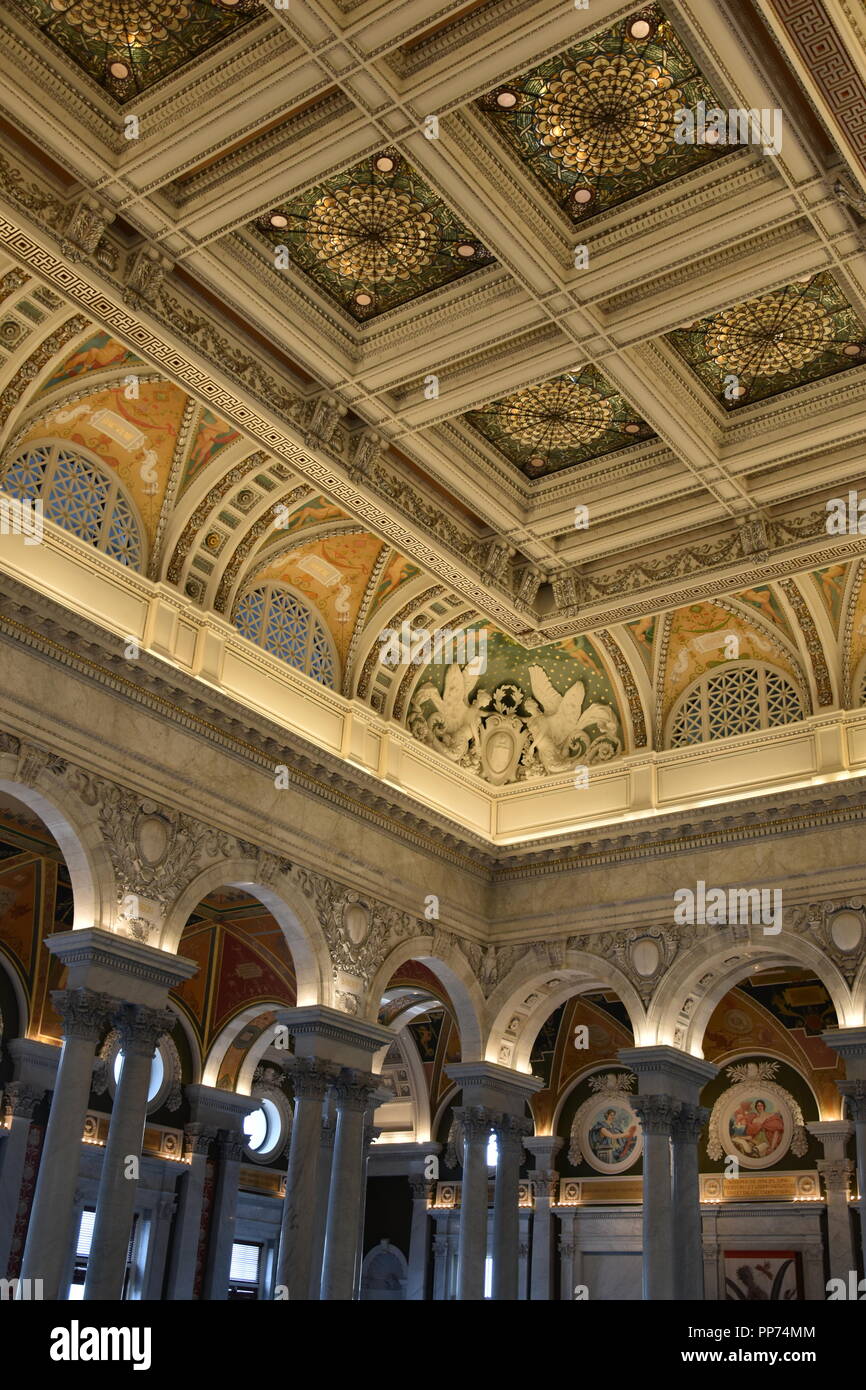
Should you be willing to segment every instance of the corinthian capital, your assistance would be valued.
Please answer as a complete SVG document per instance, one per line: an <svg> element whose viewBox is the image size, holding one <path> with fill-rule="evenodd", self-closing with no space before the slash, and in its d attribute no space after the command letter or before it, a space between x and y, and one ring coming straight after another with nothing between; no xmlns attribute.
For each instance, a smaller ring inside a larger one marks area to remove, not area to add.
<svg viewBox="0 0 866 1390"><path fill-rule="evenodd" d="M631 1103L640 1120L644 1134L671 1136L674 1120L681 1104L673 1097L664 1093L633 1097Z"/></svg>
<svg viewBox="0 0 866 1390"><path fill-rule="evenodd" d="M523 1155L523 1139L531 1135L533 1131L533 1125L531 1121L525 1118L512 1115L503 1114L496 1119L493 1126L498 1148L500 1154L512 1154Z"/></svg>
<svg viewBox="0 0 866 1390"><path fill-rule="evenodd" d="M295 1098L322 1101L337 1074L337 1069L312 1058L302 1058L294 1057L286 1070L292 1082Z"/></svg>
<svg viewBox="0 0 866 1390"><path fill-rule="evenodd" d="M461 1125L465 1144L487 1142L494 1122L498 1117L496 1113L483 1106L455 1107L454 1115Z"/></svg>
<svg viewBox="0 0 866 1390"><path fill-rule="evenodd" d="M851 1118L856 1125L866 1122L866 1080L861 1079L846 1081L838 1081L837 1085L840 1092L848 1101L848 1109Z"/></svg>
<svg viewBox="0 0 866 1390"><path fill-rule="evenodd" d="M139 1005L123 1004L114 1022L121 1036L121 1049L126 1056L143 1056L152 1057L160 1037L166 1032L170 1032L176 1020L174 1013L167 1009L156 1009Z"/></svg>
<svg viewBox="0 0 866 1390"><path fill-rule="evenodd" d="M371 1098L380 1085L380 1079L372 1074L346 1068L333 1083L333 1088L337 1109L357 1113L363 1113L368 1109Z"/></svg>
<svg viewBox="0 0 866 1390"><path fill-rule="evenodd" d="M14 1118L22 1118L31 1119L44 1094L44 1090L20 1081L11 1081L6 1084L2 1107L2 1112Z"/></svg>
<svg viewBox="0 0 866 1390"><path fill-rule="evenodd" d="M709 1111L705 1108L700 1106L682 1102L674 1118L672 1128L672 1137L675 1143L696 1143L709 1118Z"/></svg>
<svg viewBox="0 0 866 1390"><path fill-rule="evenodd" d="M825 1159L817 1161L817 1167L824 1180L827 1193L841 1193L848 1197L850 1181L854 1166L853 1161L848 1159Z"/></svg>
<svg viewBox="0 0 866 1390"><path fill-rule="evenodd" d="M107 1027L118 1006L118 1001L114 997L82 987L75 989L57 990L51 991L51 1000L62 1021L64 1037L96 1042Z"/></svg>

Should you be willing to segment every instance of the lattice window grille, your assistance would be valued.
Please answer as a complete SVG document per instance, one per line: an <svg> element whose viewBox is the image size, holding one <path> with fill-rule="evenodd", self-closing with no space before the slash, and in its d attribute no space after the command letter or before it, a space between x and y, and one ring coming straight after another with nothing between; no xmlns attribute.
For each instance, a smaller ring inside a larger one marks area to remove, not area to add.
<svg viewBox="0 0 866 1390"><path fill-rule="evenodd" d="M673 748L722 739L795 722L805 717L801 696L787 677L765 663L749 664L737 663L705 673L674 710L669 726L669 746Z"/></svg>
<svg viewBox="0 0 866 1390"><path fill-rule="evenodd" d="M267 584L249 592L241 598L235 610L234 623L240 633L290 665L331 688L335 688L337 666L332 642L324 625L301 598L284 586Z"/></svg>
<svg viewBox="0 0 866 1390"><path fill-rule="evenodd" d="M129 568L140 571L143 566L143 543L141 529L133 508L118 478L96 460L85 457L82 453L57 443L45 445L28 446L13 457L0 472L0 488L19 501L42 499L44 517Z"/></svg>

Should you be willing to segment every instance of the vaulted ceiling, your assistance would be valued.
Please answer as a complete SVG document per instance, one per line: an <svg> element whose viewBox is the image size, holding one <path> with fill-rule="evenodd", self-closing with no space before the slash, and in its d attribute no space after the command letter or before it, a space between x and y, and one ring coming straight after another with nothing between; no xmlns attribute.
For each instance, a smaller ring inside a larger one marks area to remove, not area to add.
<svg viewBox="0 0 866 1390"><path fill-rule="evenodd" d="M735 633L739 652L788 673L810 713L858 700L862 536L827 532L827 501L860 484L866 419L866 85L866 19L859 4L810 0L811 30L793 0L629 6L598 0L585 10L545 0L492 0L430 8L412 0L294 0L285 8L249 0L13 0L0 17L0 70L13 93L0 124L0 360L4 454L46 440L68 440L99 456L124 484L142 525L146 576L175 587L194 608L228 617L252 587L283 582L308 597L330 634L341 692L406 725L436 670L377 667L380 632L401 622L485 631L491 644L490 705L507 716L539 667L560 695L582 679L624 752L662 744L665 721L687 685L721 657L711 634ZM700 105L780 114L781 146L678 136L677 112Z"/></svg>

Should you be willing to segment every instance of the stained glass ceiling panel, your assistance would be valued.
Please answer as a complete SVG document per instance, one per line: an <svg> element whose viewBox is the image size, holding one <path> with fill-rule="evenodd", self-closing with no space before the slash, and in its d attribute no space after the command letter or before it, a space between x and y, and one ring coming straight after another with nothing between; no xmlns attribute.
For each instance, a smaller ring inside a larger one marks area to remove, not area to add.
<svg viewBox="0 0 866 1390"><path fill-rule="evenodd" d="M823 272L723 310L667 335L667 340L728 412L866 362L866 329L832 274Z"/></svg>
<svg viewBox="0 0 866 1390"><path fill-rule="evenodd" d="M277 259L281 251L361 323L494 262L491 254L452 212L415 169L396 152L387 149L264 214L253 226L274 248Z"/></svg>
<svg viewBox="0 0 866 1390"><path fill-rule="evenodd" d="M587 366L578 373L564 374L546 382L527 387L464 415L464 419L530 479L540 478L656 436L649 425L643 421L595 367Z"/></svg>
<svg viewBox="0 0 866 1390"><path fill-rule="evenodd" d="M220 41L225 40L262 13L257 0L11 0L15 7L30 19L76 63L121 104L174 73Z"/></svg>
<svg viewBox="0 0 866 1390"><path fill-rule="evenodd" d="M728 149L712 143L677 143L678 111L696 111L701 100L711 109L721 104L661 9L650 5L619 24L550 59L512 82L506 82L480 99L477 105L563 210L576 222L631 199L726 154Z"/></svg>

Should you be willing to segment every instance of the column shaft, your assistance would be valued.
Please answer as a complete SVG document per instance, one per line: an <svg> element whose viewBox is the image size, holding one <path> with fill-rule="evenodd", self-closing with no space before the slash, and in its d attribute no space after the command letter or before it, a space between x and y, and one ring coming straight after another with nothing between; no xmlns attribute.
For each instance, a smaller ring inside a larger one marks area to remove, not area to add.
<svg viewBox="0 0 866 1390"><path fill-rule="evenodd" d="M336 1130L327 1215L327 1223L321 1289L322 1300L349 1301L353 1298L357 1242L357 1226L363 1176L365 1115L371 1096L377 1085L375 1077L346 1068L334 1085L336 1108Z"/></svg>
<svg viewBox="0 0 866 1390"><path fill-rule="evenodd" d="M645 1300L671 1300L675 1297L673 1276L674 1250L672 1215L671 1168L670 1140L672 1123L679 1103L670 1096L659 1093L633 1097L632 1104L641 1121L643 1132L643 1296Z"/></svg>
<svg viewBox="0 0 866 1390"><path fill-rule="evenodd" d="M207 1258L201 1296L204 1301L227 1301L232 1249L234 1243L240 1169L243 1152L243 1136L239 1131L221 1130L218 1141L218 1164L213 1206L209 1226Z"/></svg>
<svg viewBox="0 0 866 1390"><path fill-rule="evenodd" d="M409 1179L412 1195L412 1215L410 1235L406 1297L406 1301L420 1301L426 1298L429 1239L429 1228L428 1205L430 1185L424 1178L413 1177Z"/></svg>
<svg viewBox="0 0 866 1390"><path fill-rule="evenodd" d="M117 1300L122 1298L129 1243L132 1229L153 1056L159 1037L174 1024L174 1015L169 1011L126 1005L117 1018L124 1060L117 1086L100 1181L84 1294L85 1300Z"/></svg>
<svg viewBox="0 0 866 1390"><path fill-rule="evenodd" d="M33 1115L42 1097L42 1091L20 1082L11 1082L6 1085L4 1104L7 1130L0 1145L0 1278L7 1276L13 1238L17 1219L20 1195Z"/></svg>
<svg viewBox="0 0 866 1390"><path fill-rule="evenodd" d="M493 1237L493 1270L492 1295L494 1299L512 1301L518 1298L519 1218L519 1170L523 1151L522 1140L531 1130L531 1123L514 1116L503 1116L494 1125L497 1142L497 1165L494 1196Z"/></svg>
<svg viewBox="0 0 866 1390"><path fill-rule="evenodd" d="M86 988L52 992L52 1002L64 1021L64 1041L51 1105L21 1269L21 1279L42 1279L43 1299L54 1300L67 1296L60 1284L66 1267L72 1235L74 1200L85 1117L90 1094L96 1044L118 1001Z"/></svg>
<svg viewBox="0 0 866 1390"><path fill-rule="evenodd" d="M309 1290L316 1204L316 1188L324 1096L332 1076L311 1059L297 1058L292 1068L295 1102L275 1284L287 1288L289 1300L306 1300Z"/></svg>
<svg viewBox="0 0 866 1390"><path fill-rule="evenodd" d="M488 1209L487 1148L493 1114L483 1106L455 1108L454 1115L462 1123L464 1137L462 1186L458 1250L458 1273L457 1296L458 1300L483 1300L484 1294Z"/></svg>
<svg viewBox="0 0 866 1390"><path fill-rule="evenodd" d="M698 1149L698 1140L710 1114L702 1107L681 1102L673 1124L673 1168L672 1201L675 1255L674 1260L674 1297L685 1300L700 1300L704 1299L703 1260Z"/></svg>
<svg viewBox="0 0 866 1390"><path fill-rule="evenodd" d="M196 1262L201 1230L203 1199L209 1148L216 1136L216 1131L194 1123L186 1128L187 1144L188 1170L179 1181L178 1209L174 1224L167 1288L167 1298L173 1301L192 1300L194 1293Z"/></svg>

